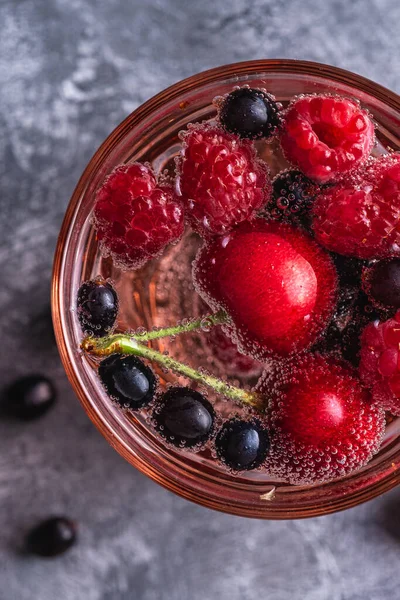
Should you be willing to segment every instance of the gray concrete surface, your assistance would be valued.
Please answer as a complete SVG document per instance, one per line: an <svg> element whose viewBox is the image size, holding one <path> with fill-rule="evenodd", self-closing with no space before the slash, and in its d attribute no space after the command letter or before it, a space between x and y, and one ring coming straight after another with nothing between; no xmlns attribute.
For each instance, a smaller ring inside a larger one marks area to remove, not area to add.
<svg viewBox="0 0 400 600"><path fill-rule="evenodd" d="M301 522L256 522L214 513L171 495L124 463L95 430L76 401L63 372L52 337L49 316L49 283L53 252L63 213L78 177L99 143L138 104L173 82L200 70L238 60L266 57L292 57L322 61L356 71L400 92L400 5L398 0L201 0L0 0L0 279L1 386L21 374L39 370L55 379L61 398L56 408L40 421L27 425L5 421L0 423L0 600L253 600L257 598L279 600L396 600L400 598L399 552L400 536L400 491L395 491L370 503L342 514ZM80 542L69 554L51 561L25 557L19 549L23 531L39 518L58 512L70 514L80 522Z"/></svg>

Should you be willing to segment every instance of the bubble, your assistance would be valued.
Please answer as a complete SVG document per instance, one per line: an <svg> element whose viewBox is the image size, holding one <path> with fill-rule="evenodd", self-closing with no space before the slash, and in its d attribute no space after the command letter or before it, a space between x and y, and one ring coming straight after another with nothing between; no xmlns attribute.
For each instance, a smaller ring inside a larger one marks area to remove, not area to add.
<svg viewBox="0 0 400 600"><path fill-rule="evenodd" d="M348 371L343 362L305 354L297 359L287 361L286 364L276 363L274 369L264 373L256 389L269 395L269 402L267 410L267 422L271 435L271 450L266 466L272 475L296 485L321 483L351 473L365 465L378 450L384 433L383 413L369 402L368 395L361 387L358 379ZM341 423L328 434L329 428L325 429L314 420L320 418L317 408L312 408L313 396L320 387L322 393L340 394L342 410ZM307 385L311 385L312 395L307 397ZM304 436L308 426L311 432ZM307 402L311 402L309 409Z"/></svg>
<svg viewBox="0 0 400 600"><path fill-rule="evenodd" d="M205 317L198 332L172 337L165 343L178 346L165 351L175 357L183 356L185 361L195 365L202 364L204 374L209 372L231 378L231 381L238 381L241 387L245 387L246 378L256 377L262 367L254 357L259 356L262 349L257 341L246 345L242 334L232 327L213 327ZM335 472L338 476L346 475L350 466L355 464L359 451L366 451L365 439L373 429L373 416L363 416L363 428L359 423L349 430L353 438L351 442L336 440L330 447L331 456L325 456L326 448L315 453L302 449L302 457L296 459L293 482L298 483L315 476L315 464L319 464L318 471L325 480L330 477L333 463ZM180 245L175 248L175 263L165 270L162 281L157 284L156 295L157 303L164 304L164 310L159 312L161 324L176 322L175 318L170 319L170 312L172 304L177 315L182 316L181 310L185 313L184 322L189 323L193 312L193 304L198 302L190 277L190 259L182 256L182 250ZM361 330L366 320L379 322L381 318L375 318L372 306L367 306L363 312L349 313L337 319L343 339L348 343L355 337L348 328L349 324ZM265 157L273 172L278 172L287 166L285 159L281 156L278 141L269 145L259 140L256 144L259 155ZM267 371L278 368L281 373L278 381L269 380L270 389L277 399L282 387L298 379L284 360L279 360L278 365L267 367ZM319 341L324 343L324 352L343 358L342 347L329 337L330 330L328 326ZM221 413L218 418L222 424L223 415L230 415L234 409L233 403L227 399L216 397L212 392L208 392L216 406L221 407ZM210 340L214 331L219 331L227 339L231 349L216 349ZM103 249L103 256L109 256L114 264L121 267L124 271L130 267L129 261L110 253L107 249ZM286 442L282 441L276 445L276 451L282 458L282 465L291 464L290 456L284 454L287 450ZM394 151L383 143L381 134L373 151L375 156ZM196 288L214 311L221 307L207 295L207 291L196 284ZM269 411L277 419L286 405L281 397ZM244 360L254 361L254 366L247 371L238 366L240 359L240 351L246 351L247 355L241 354ZM289 199L292 203L294 194L290 193L287 197L283 194L279 200L284 208ZM134 332L138 335L146 333L144 327L140 327ZM250 408L239 408L241 414L250 414ZM164 255L154 259L154 265L158 265L158 259L164 260ZM207 450L207 459L212 453L212 445ZM179 136L184 143L186 133L182 132ZM167 375L170 369L163 367L161 371ZM304 364L304 360L300 355L298 364ZM290 210L296 212L297 208L294 203ZM397 253L398 247L395 243L392 250ZM178 176L176 184L179 191L180 180ZM217 98L215 102L217 107L222 98ZM357 183L357 178L352 176L353 183ZM202 314L209 312L208 305ZM344 270L338 268L340 277ZM285 467L280 471L285 477ZM159 324L151 329L157 331ZM229 235L224 243L229 244ZM320 285L325 285L322 277ZM319 186L318 193L323 191ZM169 381L165 387L171 386ZM93 359L94 365L98 359ZM178 292L173 288L179 288Z"/></svg>

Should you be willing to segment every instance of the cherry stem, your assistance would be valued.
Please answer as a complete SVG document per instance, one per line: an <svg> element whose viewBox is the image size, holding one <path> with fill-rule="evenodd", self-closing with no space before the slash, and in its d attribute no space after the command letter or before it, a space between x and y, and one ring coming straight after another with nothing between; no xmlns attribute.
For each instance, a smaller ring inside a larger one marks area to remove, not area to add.
<svg viewBox="0 0 400 600"><path fill-rule="evenodd" d="M82 342L81 347L85 352L98 357L105 357L113 354L134 355L156 363L190 379L212 388L215 392L235 401L252 406L259 409L262 401L256 393L247 391L231 385L224 381L216 377L197 370L139 342L133 336L126 334L116 334L110 336L99 338L87 337Z"/></svg>
<svg viewBox="0 0 400 600"><path fill-rule="evenodd" d="M145 342L166 337L171 337L185 333L191 332L197 330L203 330L205 331L217 325L225 324L229 322L229 318L226 312L221 310L216 313L188 321L187 323L145 332L141 333L133 333L130 337L141 342Z"/></svg>

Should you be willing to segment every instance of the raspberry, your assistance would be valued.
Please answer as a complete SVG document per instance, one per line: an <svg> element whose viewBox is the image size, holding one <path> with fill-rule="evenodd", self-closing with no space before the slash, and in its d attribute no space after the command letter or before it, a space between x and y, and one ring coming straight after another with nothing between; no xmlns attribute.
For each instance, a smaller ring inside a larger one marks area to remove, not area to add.
<svg viewBox="0 0 400 600"><path fill-rule="evenodd" d="M311 345L326 326L334 307L336 286L336 273L330 259L306 234L287 225L257 219L252 223L243 223L228 235L214 240L200 249L194 264L194 281L199 293L215 311L222 308L230 315L234 327L233 331L240 350L258 359L262 360L273 354L284 356L306 348Z"/></svg>
<svg viewBox="0 0 400 600"><path fill-rule="evenodd" d="M375 185L379 184L385 181L383 188L388 194L398 194L400 190L400 153L392 153L390 154L382 155L377 158L371 158L366 164L363 175L364 179Z"/></svg>
<svg viewBox="0 0 400 600"><path fill-rule="evenodd" d="M400 164L393 164L385 159L375 161L374 166L369 168L364 177L353 182L344 182L327 190L315 199L313 210L313 227L316 239L325 247L340 254L362 258L384 258L392 256L400 256ZM377 175L377 179L372 183L373 174Z"/></svg>
<svg viewBox="0 0 400 600"><path fill-rule="evenodd" d="M394 317L382 323L377 322L369 324L364 330L361 337L361 352L360 373L364 382L371 387L374 400L384 409L400 417L400 310Z"/></svg>
<svg viewBox="0 0 400 600"><path fill-rule="evenodd" d="M226 233L240 222L251 219L257 209L266 203L270 195L271 187L266 165L256 155L252 143L248 140L241 140L236 136L208 123L191 127L183 136L183 148L179 166L178 183L187 215L193 229L204 236Z"/></svg>
<svg viewBox="0 0 400 600"><path fill-rule="evenodd" d="M367 159L374 143L374 127L366 111L361 109L355 101L346 98L324 95L312 95L299 97L289 105L284 119L281 138L281 145L286 158L295 165L308 177L320 183L325 183L336 179L358 167Z"/></svg>
<svg viewBox="0 0 400 600"><path fill-rule="evenodd" d="M139 163L117 167L105 181L96 194L95 214L95 224L98 238L106 252L111 253L116 263L127 268L140 268L150 259L158 255L167 244L178 240L183 232L184 224L182 208L172 188L167 185L158 185L155 177L150 168Z"/></svg>
<svg viewBox="0 0 400 600"><path fill-rule="evenodd" d="M384 433L384 412L372 402L368 391L364 389L351 370L337 360L309 354L290 361L283 369L281 365L275 372L266 373L258 385L258 391L268 396L267 423L271 439L271 451L267 458L266 467L272 475L294 484L311 484L324 482L350 473L366 464L378 450Z"/></svg>

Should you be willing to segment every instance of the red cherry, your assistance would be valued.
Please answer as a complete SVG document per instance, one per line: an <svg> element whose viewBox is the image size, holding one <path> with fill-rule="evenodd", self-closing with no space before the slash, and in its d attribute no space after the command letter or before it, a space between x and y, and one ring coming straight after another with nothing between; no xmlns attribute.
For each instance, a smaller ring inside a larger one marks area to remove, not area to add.
<svg viewBox="0 0 400 600"><path fill-rule="evenodd" d="M244 223L228 235L214 240L200 249L194 265L194 279L199 292L215 311L222 308L230 315L235 328L232 332L241 350L261 360L272 354L285 355L304 349L314 342L326 325L334 304L336 284L336 273L329 257L305 234L287 225L267 222L261 218L251 223Z"/></svg>
<svg viewBox="0 0 400 600"><path fill-rule="evenodd" d="M378 450L383 436L384 428L384 411L371 401L369 393L362 387L360 382L347 365L331 358L308 354L292 360L272 373L266 373L256 388L268 397L267 420L271 438L271 450L266 467L272 474L293 484L308 484L317 483L343 476L365 465Z"/></svg>

